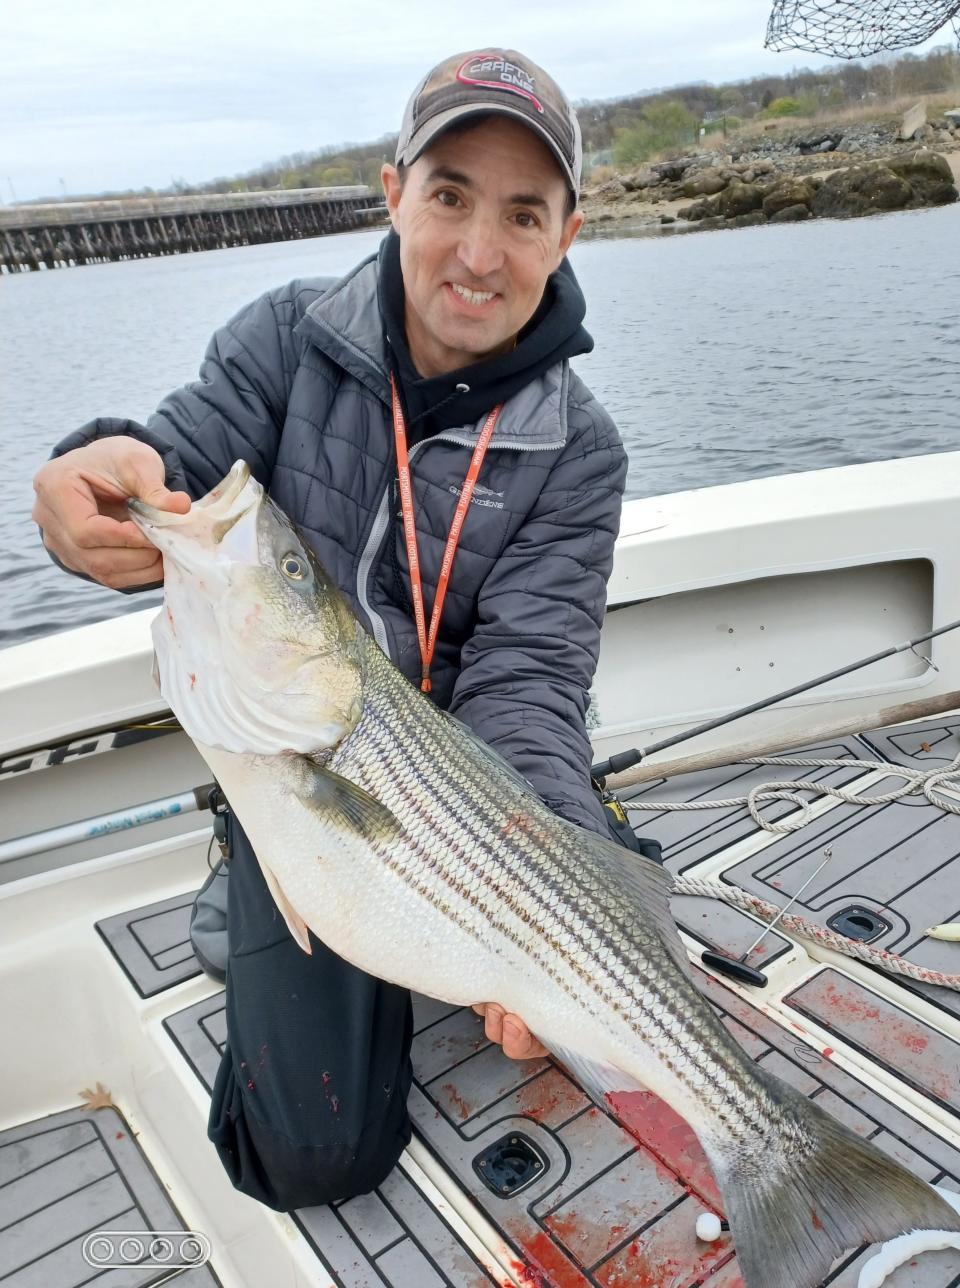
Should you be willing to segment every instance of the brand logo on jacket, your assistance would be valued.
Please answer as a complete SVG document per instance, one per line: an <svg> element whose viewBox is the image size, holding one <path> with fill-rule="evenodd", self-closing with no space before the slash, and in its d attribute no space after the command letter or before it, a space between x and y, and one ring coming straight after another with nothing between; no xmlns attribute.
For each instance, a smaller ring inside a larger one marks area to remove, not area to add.
<svg viewBox="0 0 960 1288"><path fill-rule="evenodd" d="M496 500L488 498L503 498L504 494L475 483L470 504L489 508L504 509L503 500ZM451 484L448 489L451 494L459 497L462 493L462 486Z"/></svg>

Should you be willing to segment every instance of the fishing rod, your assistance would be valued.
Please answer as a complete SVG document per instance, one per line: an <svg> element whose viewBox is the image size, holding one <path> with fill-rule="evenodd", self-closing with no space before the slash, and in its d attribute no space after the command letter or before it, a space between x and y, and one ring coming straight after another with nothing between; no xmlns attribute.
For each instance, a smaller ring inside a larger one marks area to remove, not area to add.
<svg viewBox="0 0 960 1288"><path fill-rule="evenodd" d="M818 686L905 651L914 649L917 645L954 630L960 627L960 619L929 632L782 691L640 749L635 748L620 752L592 766L590 775L602 785L608 776L620 773L637 765L646 758L653 754L723 726L755 712L766 709L785 699L808 691ZM928 665L936 667L929 658L924 658Z"/></svg>

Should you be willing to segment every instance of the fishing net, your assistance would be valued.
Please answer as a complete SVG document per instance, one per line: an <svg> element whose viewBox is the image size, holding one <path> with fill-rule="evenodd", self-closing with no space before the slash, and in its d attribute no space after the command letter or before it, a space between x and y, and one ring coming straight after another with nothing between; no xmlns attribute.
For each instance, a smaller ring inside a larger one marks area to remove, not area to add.
<svg viewBox="0 0 960 1288"><path fill-rule="evenodd" d="M951 20L956 36L960 41L960 0L775 0L768 22L765 46L774 50L798 49L843 58L854 59L885 51L900 49L921 43Z"/></svg>

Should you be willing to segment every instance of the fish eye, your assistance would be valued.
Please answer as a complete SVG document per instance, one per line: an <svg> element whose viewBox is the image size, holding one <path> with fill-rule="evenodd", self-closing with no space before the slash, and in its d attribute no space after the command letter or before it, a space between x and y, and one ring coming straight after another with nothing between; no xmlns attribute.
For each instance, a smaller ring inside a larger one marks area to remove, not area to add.
<svg viewBox="0 0 960 1288"><path fill-rule="evenodd" d="M303 579L306 573L306 566L304 561L299 555L292 553L287 553L280 559L280 569L289 580L299 580Z"/></svg>

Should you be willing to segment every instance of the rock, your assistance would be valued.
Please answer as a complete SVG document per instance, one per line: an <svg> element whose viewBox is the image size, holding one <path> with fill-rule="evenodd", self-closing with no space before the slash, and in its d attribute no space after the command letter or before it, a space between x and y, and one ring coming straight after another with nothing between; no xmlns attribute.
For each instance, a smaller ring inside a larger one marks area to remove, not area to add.
<svg viewBox="0 0 960 1288"><path fill-rule="evenodd" d="M751 167L741 171L741 181L745 184L749 184L753 183L758 174L755 169Z"/></svg>
<svg viewBox="0 0 960 1288"><path fill-rule="evenodd" d="M769 223L780 223L797 222L811 218L811 212L808 206L804 204L799 203L781 208L770 216Z"/></svg>
<svg viewBox="0 0 960 1288"><path fill-rule="evenodd" d="M935 129L929 124L925 123L915 130L911 137L913 141L919 142L923 142L931 140L935 137Z"/></svg>
<svg viewBox="0 0 960 1288"><path fill-rule="evenodd" d="M941 154L925 150L918 150L889 159L886 164L891 171L906 181L911 187L914 200L909 204L918 206L948 204L958 199L958 193L950 165Z"/></svg>
<svg viewBox="0 0 960 1288"><path fill-rule="evenodd" d="M676 222L675 216L666 213L662 213L659 218L660 225L668 225Z"/></svg>
<svg viewBox="0 0 960 1288"><path fill-rule="evenodd" d="M699 221L706 218L711 218L718 215L719 207L716 199L704 198L678 211L678 216L689 221Z"/></svg>
<svg viewBox="0 0 960 1288"><path fill-rule="evenodd" d="M780 210L800 204L809 206L815 197L815 188L809 179L797 179L785 178L777 182L767 193L762 202L763 211L767 218L771 218Z"/></svg>
<svg viewBox="0 0 960 1288"><path fill-rule="evenodd" d="M660 181L678 182L684 175L691 164L691 158L679 158L657 163L651 169L660 176Z"/></svg>
<svg viewBox="0 0 960 1288"><path fill-rule="evenodd" d="M605 201L610 201L617 200L623 197L627 191L626 187L620 180L615 178L601 184L594 191L594 196Z"/></svg>
<svg viewBox="0 0 960 1288"><path fill-rule="evenodd" d="M766 218L761 209L756 209L740 214L727 220L727 227L741 228L758 225L767 222Z"/></svg>
<svg viewBox="0 0 960 1288"><path fill-rule="evenodd" d="M753 168L756 175L762 175L772 173L775 167L773 161L767 158L759 158L753 164Z"/></svg>
<svg viewBox="0 0 960 1288"><path fill-rule="evenodd" d="M618 176L627 192L645 190L660 183L659 176L649 169L645 169L626 175Z"/></svg>
<svg viewBox="0 0 960 1288"><path fill-rule="evenodd" d="M858 165L830 174L813 197L812 210L816 216L845 217L902 209L908 204L913 194L910 184L882 163L876 162L864 165Z"/></svg>
<svg viewBox="0 0 960 1288"><path fill-rule="evenodd" d="M913 106L904 113L901 123L898 137L905 140L915 137L915 132L926 123L926 106L922 102Z"/></svg>
<svg viewBox="0 0 960 1288"><path fill-rule="evenodd" d="M730 184L720 193L717 199L719 213L728 219L744 215L760 209L764 200L764 193L759 187L738 181Z"/></svg>
<svg viewBox="0 0 960 1288"><path fill-rule="evenodd" d="M960 108L955 109L951 109L944 112L943 115L951 126L952 128L956 129L960 128Z"/></svg>
<svg viewBox="0 0 960 1288"><path fill-rule="evenodd" d="M722 229L728 226L727 221L722 217L717 215L715 216L709 216L701 220L699 225L700 229L705 231Z"/></svg>
<svg viewBox="0 0 960 1288"><path fill-rule="evenodd" d="M699 174L685 181L682 186L682 194L687 197L704 196L714 195L720 192L727 186L727 182L716 168L710 167Z"/></svg>
<svg viewBox="0 0 960 1288"><path fill-rule="evenodd" d="M794 141L798 151L801 155L819 152L825 152L835 150L840 142L843 134L839 131L819 131L797 137Z"/></svg>

